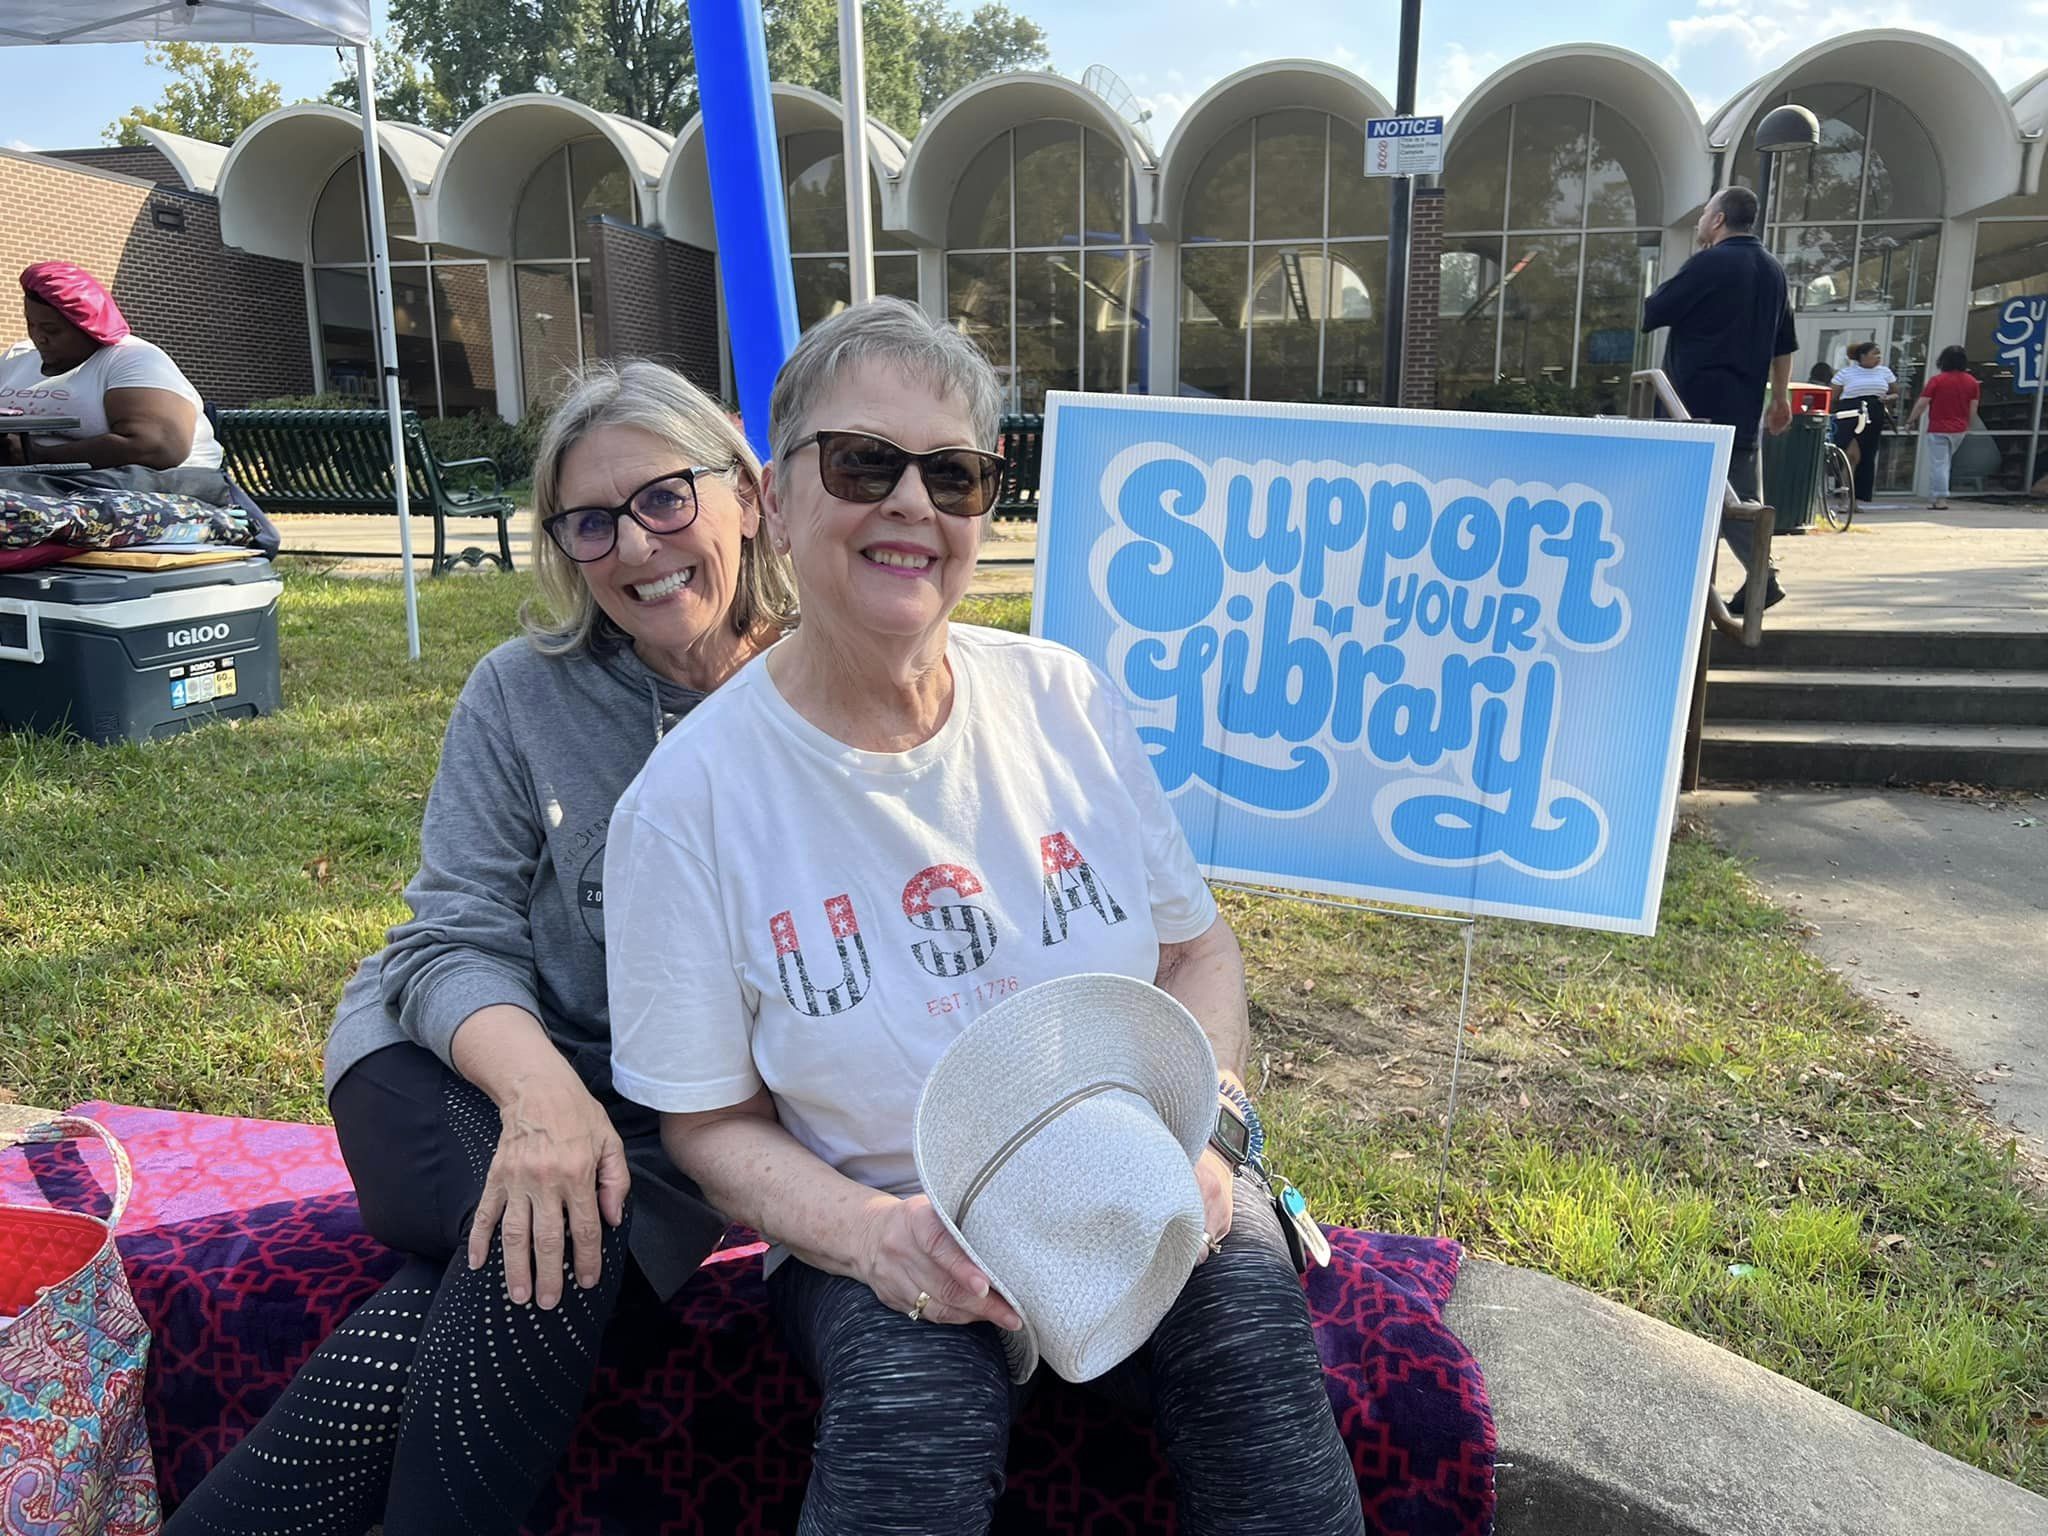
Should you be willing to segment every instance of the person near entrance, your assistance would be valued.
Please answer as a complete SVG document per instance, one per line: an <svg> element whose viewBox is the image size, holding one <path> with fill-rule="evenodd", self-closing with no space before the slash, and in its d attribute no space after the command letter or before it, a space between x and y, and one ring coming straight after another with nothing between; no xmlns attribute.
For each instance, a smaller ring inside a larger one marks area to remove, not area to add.
<svg viewBox="0 0 2048 1536"><path fill-rule="evenodd" d="M1773 435L1783 432L1792 418L1789 394L1792 357L1798 345L1783 268L1757 238L1758 200L1754 192L1740 186L1721 189L1708 203L1695 229L1700 250L1645 301L1642 330L1669 329L1663 368L1692 417L1734 427L1736 436L1727 480L1744 502L1759 500L1758 430L1761 420ZM1730 520L1722 525L1723 537L1746 569L1753 559L1751 524ZM1773 568L1766 587L1765 607L1781 602L1785 593ZM1741 592L1728 603L1730 613L1741 613ZM1770 401L1766 416L1765 393L1768 379Z"/></svg>
<svg viewBox="0 0 2048 1536"><path fill-rule="evenodd" d="M1970 429L1982 389L1971 371L1964 347L1951 345L1938 354L1938 372L1926 382L1904 425L1910 432L1924 416L1927 421L1928 480L1931 510L1946 509L1953 459Z"/></svg>
<svg viewBox="0 0 2048 1536"><path fill-rule="evenodd" d="M1848 363L1834 374L1832 382L1838 393L1835 411L1834 440L1847 454L1853 467L1855 498L1860 508L1867 508L1874 502L1874 482L1883 435L1889 424L1888 406L1898 398L1898 376L1883 363L1883 349L1874 341L1864 341L1851 346Z"/></svg>

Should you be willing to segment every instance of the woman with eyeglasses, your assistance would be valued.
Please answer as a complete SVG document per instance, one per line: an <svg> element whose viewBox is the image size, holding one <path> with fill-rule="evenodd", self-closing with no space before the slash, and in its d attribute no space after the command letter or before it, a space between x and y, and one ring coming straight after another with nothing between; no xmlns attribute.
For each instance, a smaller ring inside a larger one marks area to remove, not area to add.
<svg viewBox="0 0 2048 1536"><path fill-rule="evenodd" d="M619 1306L670 1297L718 1243L725 1223L663 1154L655 1112L623 1099L612 1085L604 942L605 833L616 801L665 731L780 636L794 610L788 565L760 539L760 466L718 404L669 369L638 362L588 373L555 410L534 464L535 562L542 603L518 637L481 660L457 701L424 818L421 868L406 892L413 913L345 989L325 1054L329 1102L368 1230L409 1259L308 1362L281 1399L170 1519L171 1534L299 1530L355 1536L381 1521L385 1535L515 1533L569 1440L605 1329Z"/></svg>
<svg viewBox="0 0 2048 1536"><path fill-rule="evenodd" d="M911 1138L920 1088L945 1047L994 1000L1076 973L1119 973L1160 987L1182 1003L1208 1035L1219 1070L1216 1141L1196 1166L1206 1228L1201 1258L1149 1340L1099 1379L1111 1399L1148 1412L1174 1474L1185 1536L1360 1536L1360 1488L1333 1416L1301 1286L1273 1207L1225 1125L1247 1126L1245 967L1119 694L1086 660L1051 642L954 623L1002 478L996 376L970 340L897 299L842 311L806 334L778 376L770 408L775 457L762 488L767 536L790 554L801 599L800 626L732 679L655 752L614 813L606 858L614 1078L623 1094L662 1112L665 1145L715 1206L773 1239L766 1287L782 1331L823 1394L800 1533L974 1536L992 1522L1017 1395L1003 1339L1026 1321L951 1235L919 1185Z"/></svg>

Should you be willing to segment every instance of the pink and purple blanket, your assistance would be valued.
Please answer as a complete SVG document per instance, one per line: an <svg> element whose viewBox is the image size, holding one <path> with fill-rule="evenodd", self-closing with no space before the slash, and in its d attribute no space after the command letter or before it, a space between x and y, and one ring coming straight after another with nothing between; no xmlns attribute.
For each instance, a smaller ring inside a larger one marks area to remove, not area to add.
<svg viewBox="0 0 2048 1536"><path fill-rule="evenodd" d="M87 1103L75 1110L110 1126L135 1162L135 1192L119 1240L137 1302L155 1335L147 1408L163 1494L175 1504L264 1412L317 1344L397 1267L397 1257L361 1230L348 1178L329 1129ZM667 1536L765 1536L794 1529L806 1479L815 1396L770 1325L753 1247L724 1249L669 1306L664 1340L615 1328L563 1469L530 1518L528 1536L566 1536L625 1529ZM1329 1392L1357 1468L1370 1530L1421 1536L1486 1536L1492 1521L1494 1429L1478 1365L1440 1317L1456 1276L1461 1249L1449 1241L1330 1230L1335 1262L1306 1281ZM1171 1480L1146 1428L1056 1381L1036 1395L1013 1433L1009 1482L995 1530L1125 1536L1174 1530ZM105 1207L93 1154L68 1144L0 1162L0 1203L55 1198L72 1208Z"/></svg>

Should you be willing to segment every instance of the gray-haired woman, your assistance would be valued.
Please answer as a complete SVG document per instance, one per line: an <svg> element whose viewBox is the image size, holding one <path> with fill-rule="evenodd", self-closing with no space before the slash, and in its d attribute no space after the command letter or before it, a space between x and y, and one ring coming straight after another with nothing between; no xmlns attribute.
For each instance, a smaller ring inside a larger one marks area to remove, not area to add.
<svg viewBox="0 0 2048 1536"><path fill-rule="evenodd" d="M588 373L556 409L534 465L534 556L544 609L478 664L456 704L422 830L422 866L406 893L413 912L346 988L325 1054L330 1107L369 1231L412 1257L311 1359L281 1400L171 1519L172 1534L301 1530L355 1536L381 1519L386 1534L515 1532L567 1443L607 1324L630 1270L665 1299L718 1243L724 1222L664 1157L654 1116L612 1088L603 933L604 838L614 803L666 729L779 636L793 609L788 567L759 537L759 464L719 406L677 374L647 362Z"/></svg>
<svg viewBox="0 0 2048 1536"><path fill-rule="evenodd" d="M1085 660L1049 642L953 624L999 484L996 379L971 342L898 300L845 311L808 332L777 379L772 408L776 458L763 492L768 533L793 556L803 623L736 677L654 755L615 813L607 861L615 1074L623 1092L662 1111L665 1143L716 1206L778 1240L768 1293L786 1335L824 1393L801 1531L973 1534L991 1523L1015 1404L1002 1334L1025 1321L952 1236L920 1186L910 1141L919 1088L946 1047L991 1001L1060 976L1113 972L1160 986L1194 1015L1222 1071L1218 1112L1237 1113L1247 1035L1243 958L1206 885L1121 699ZM1151 1338L1101 1380L1122 1401L1147 1404L1174 1472L1187 1536L1353 1536L1362 1530L1358 1483L1331 1413L1302 1291L1270 1201L1220 1145L1197 1165L1207 1249ZM689 943L662 942L687 922Z"/></svg>

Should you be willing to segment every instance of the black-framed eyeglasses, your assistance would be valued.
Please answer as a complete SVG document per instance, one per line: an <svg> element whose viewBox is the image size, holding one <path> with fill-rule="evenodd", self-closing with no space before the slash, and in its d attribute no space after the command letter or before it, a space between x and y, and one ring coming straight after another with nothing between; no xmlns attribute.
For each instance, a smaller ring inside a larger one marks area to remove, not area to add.
<svg viewBox="0 0 2048 1536"><path fill-rule="evenodd" d="M981 517L994 509L1008 464L1001 455L957 446L916 453L874 433L829 430L816 432L798 440L786 451L792 453L816 444L822 485L829 494L844 501L866 504L880 503L892 493L908 465L917 464L929 500L938 512L965 518Z"/></svg>
<svg viewBox="0 0 2048 1536"><path fill-rule="evenodd" d="M594 506L566 509L548 518L542 525L557 547L574 562L589 563L602 559L616 547L619 518L630 517L650 534L673 534L687 529L695 520L700 506L695 483L698 476L716 475L722 471L702 466L693 466L656 477L635 490L623 503L612 507Z"/></svg>

